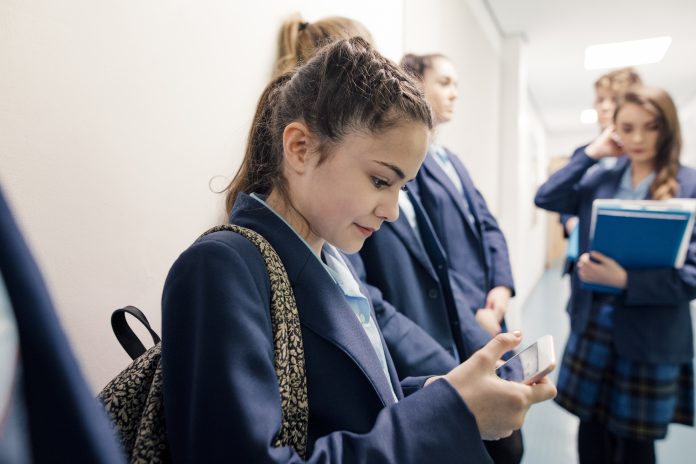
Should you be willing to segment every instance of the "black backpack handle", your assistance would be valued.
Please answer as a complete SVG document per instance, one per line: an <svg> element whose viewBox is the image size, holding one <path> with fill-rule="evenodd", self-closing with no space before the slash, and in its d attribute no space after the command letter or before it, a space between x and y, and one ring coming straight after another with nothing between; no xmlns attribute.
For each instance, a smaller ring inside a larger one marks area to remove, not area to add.
<svg viewBox="0 0 696 464"><path fill-rule="evenodd" d="M147 350L138 337L130 327L126 318L126 314L130 314L140 321L150 334L155 344L159 343L161 340L157 333L151 327L145 315L137 308L133 306L127 306L113 311L111 318L111 325L114 333L120 344L133 360L142 355Z"/></svg>

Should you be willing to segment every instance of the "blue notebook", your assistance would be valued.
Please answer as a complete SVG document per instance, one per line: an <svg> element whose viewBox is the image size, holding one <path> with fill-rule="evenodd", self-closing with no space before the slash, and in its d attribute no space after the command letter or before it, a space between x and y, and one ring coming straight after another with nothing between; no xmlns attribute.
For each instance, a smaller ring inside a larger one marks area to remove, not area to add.
<svg viewBox="0 0 696 464"><path fill-rule="evenodd" d="M642 200L615 200L594 200L593 207L590 250L600 252L614 259L626 269L638 269L671 267L679 268L683 265L693 229L696 200L690 199L676 199L664 201ZM617 288L582 282L583 288L599 292L619 294L623 291Z"/></svg>

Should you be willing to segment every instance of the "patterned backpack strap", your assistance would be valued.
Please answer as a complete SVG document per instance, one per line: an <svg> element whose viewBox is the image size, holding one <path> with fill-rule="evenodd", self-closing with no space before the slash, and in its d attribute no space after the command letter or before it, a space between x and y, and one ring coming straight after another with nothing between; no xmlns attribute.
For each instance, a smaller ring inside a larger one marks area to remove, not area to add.
<svg viewBox="0 0 696 464"><path fill-rule="evenodd" d="M210 229L201 235L202 237L211 233L226 230L240 234L250 241L260 252L266 264L271 287L271 316L274 344L275 371L278 378L282 411L282 422L280 431L274 442L274 447L289 446L295 449L298 454L304 458L306 453L308 420L309 412L304 351L298 310L288 276L280 257L267 240L255 231L236 225L224 224Z"/></svg>

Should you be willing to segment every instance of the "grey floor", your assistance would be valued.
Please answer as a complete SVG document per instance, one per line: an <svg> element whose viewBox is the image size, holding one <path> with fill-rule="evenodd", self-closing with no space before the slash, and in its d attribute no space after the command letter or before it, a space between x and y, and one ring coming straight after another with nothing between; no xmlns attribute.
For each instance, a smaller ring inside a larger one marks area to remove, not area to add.
<svg viewBox="0 0 696 464"><path fill-rule="evenodd" d="M578 420L551 401L534 406L528 413L523 430L525 445L523 464L577 464L576 437ZM521 317L525 341L532 341L544 334L553 334L557 356L561 357L569 329L568 318L564 310L569 291L567 278L560 278L560 269L552 268L544 274L523 307ZM694 448L696 441L696 429L679 425L671 425L667 438L657 443L658 464L669 464L696 463L696 452ZM550 376L555 380L556 371Z"/></svg>

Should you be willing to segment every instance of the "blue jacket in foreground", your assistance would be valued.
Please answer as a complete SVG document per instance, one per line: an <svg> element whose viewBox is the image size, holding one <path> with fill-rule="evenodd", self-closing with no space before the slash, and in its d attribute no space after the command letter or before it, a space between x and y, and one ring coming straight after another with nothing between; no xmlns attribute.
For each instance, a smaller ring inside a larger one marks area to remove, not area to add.
<svg viewBox="0 0 696 464"><path fill-rule="evenodd" d="M24 397L29 425L31 453L34 462L79 463L124 463L123 455L110 426L105 412L88 387L62 330L54 308L40 272L17 226L1 192L0 193L0 268L15 315L20 343L20 351L23 374Z"/></svg>
<svg viewBox="0 0 696 464"><path fill-rule="evenodd" d="M173 462L239 462L272 463L302 462L292 449L271 447L281 424L281 408L275 371L270 313L270 286L264 260L254 245L233 232L219 232L207 236L190 246L175 262L166 281L163 296L163 358L165 414ZM361 325L339 289L313 253L279 217L252 198L240 194L229 221L256 231L268 240L283 261L295 295L302 328L309 400L308 462L437 463L490 462L473 417L456 391L444 379L420 390L423 379L408 379L399 385L388 351L387 360L399 402L395 404L377 357ZM403 399L402 387L413 393Z"/></svg>
<svg viewBox="0 0 696 464"><path fill-rule="evenodd" d="M692 233L684 266L680 269L668 268L646 269L627 269L628 277L627 288L615 304L614 343L619 354L629 359L652 363L679 363L690 362L693 356L692 328L689 302L696 297L696 234ZM539 189L535 198L536 205L547 210L579 216L579 255L589 251L593 199L615 197L622 176L629 165L628 157L620 158L613 169L597 169L584 175L597 161L586 155L583 146L580 152L573 155L567 165L555 173ZM583 289L575 269L571 277L571 298L568 305L571 321L571 331L581 332L585 329L594 296L593 292ZM679 198L696 198L696 170L682 166L678 170Z"/></svg>

